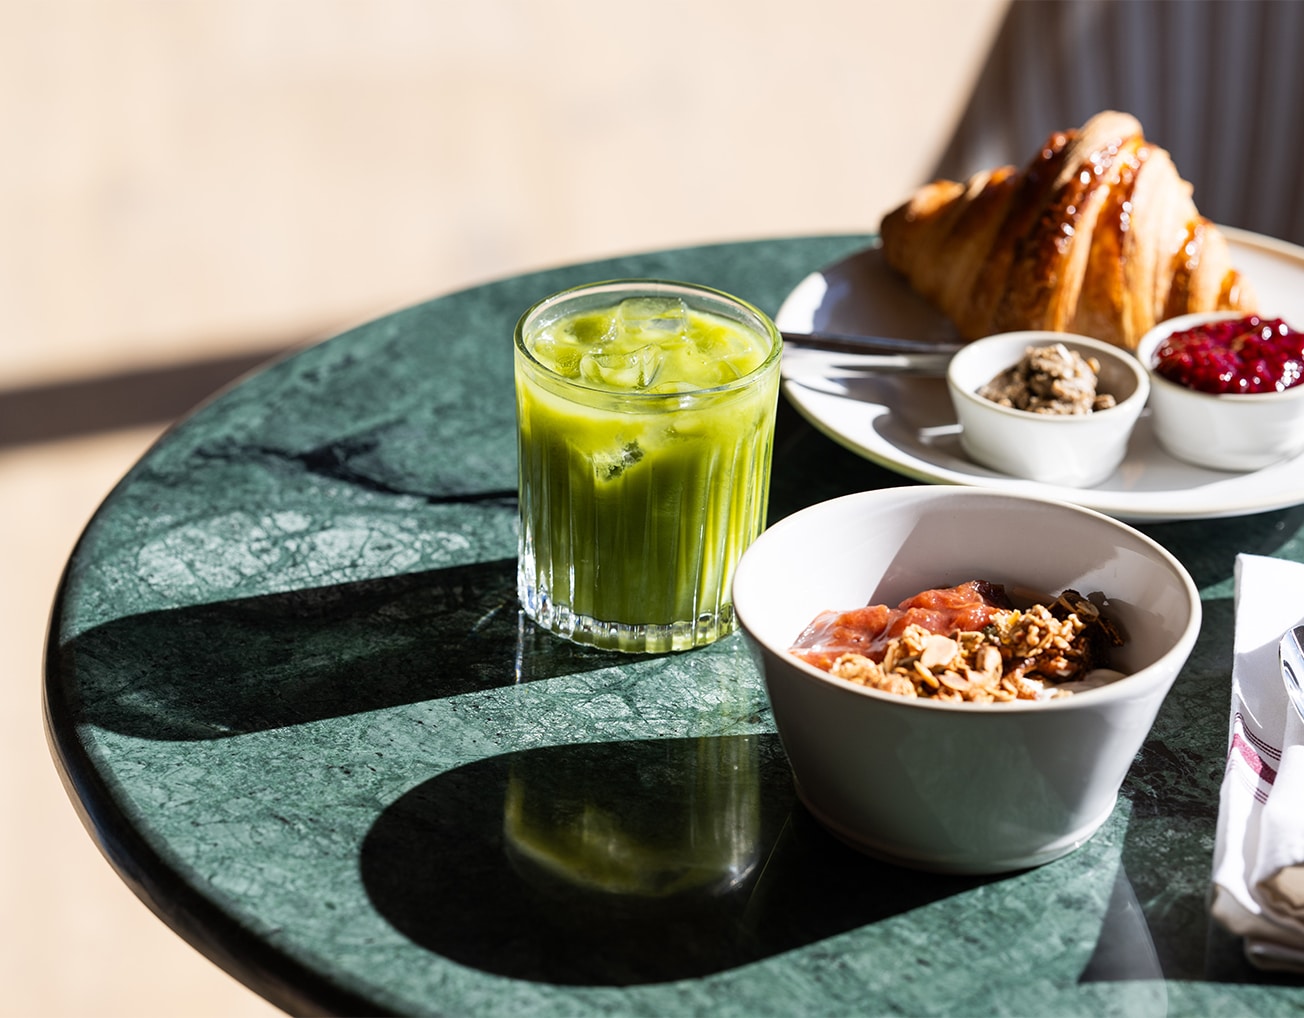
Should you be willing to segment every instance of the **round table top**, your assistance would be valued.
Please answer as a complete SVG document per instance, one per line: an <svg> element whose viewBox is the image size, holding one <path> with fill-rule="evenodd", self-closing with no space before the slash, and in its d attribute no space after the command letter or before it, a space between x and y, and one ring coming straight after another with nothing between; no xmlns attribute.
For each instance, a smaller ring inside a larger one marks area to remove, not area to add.
<svg viewBox="0 0 1304 1018"><path fill-rule="evenodd" d="M1238 551L1304 560L1304 511L1298 508L1238 518L1141 526L1188 566L1205 599L1205 628L1103 828L1075 853L1034 870L998 877L943 877L893 868L842 847L797 805L760 677L740 635L685 654L628 656L573 646L522 621L515 597L516 481L511 329L522 310L547 293L596 278L661 277L704 283L747 298L771 314L806 273L867 245L864 235L755 241L652 253L534 273L452 294L390 315L274 363L214 398L166 434L107 497L72 554L53 609L46 666L46 722L55 759L90 832L125 881L182 936L275 1004L293 1012L497 1015L900 1013L905 1014L1298 1013L1304 990L1247 966L1238 942L1209 922L1207 904L1218 795L1225 757L1232 636L1232 566ZM825 438L780 400L769 518L854 490L911 483Z"/></svg>

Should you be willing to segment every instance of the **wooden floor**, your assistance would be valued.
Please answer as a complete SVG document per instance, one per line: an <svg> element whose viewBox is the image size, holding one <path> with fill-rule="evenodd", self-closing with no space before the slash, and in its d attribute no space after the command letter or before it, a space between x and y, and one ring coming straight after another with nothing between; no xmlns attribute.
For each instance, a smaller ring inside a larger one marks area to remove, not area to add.
<svg viewBox="0 0 1304 1018"><path fill-rule="evenodd" d="M267 355L406 304L509 273L644 249L770 235L875 230L880 214L926 176L945 144L1004 11L1004 0L920 0L910 5L839 0L664 3L384 0L0 0L0 429L0 755L0 1016L266 1015L274 1009L189 948L140 903L100 857L60 786L44 740L39 695L47 614L63 563L93 509L169 420Z"/></svg>

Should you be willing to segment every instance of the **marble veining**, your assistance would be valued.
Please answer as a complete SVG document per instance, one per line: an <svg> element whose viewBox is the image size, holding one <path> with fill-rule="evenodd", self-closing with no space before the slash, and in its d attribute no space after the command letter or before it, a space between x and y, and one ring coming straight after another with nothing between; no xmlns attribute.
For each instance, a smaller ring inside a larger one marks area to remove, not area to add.
<svg viewBox="0 0 1304 1018"><path fill-rule="evenodd" d="M569 285L601 278L655 276L703 282L746 297L770 312L805 273L868 242L861 236L742 243L649 254L517 277L419 304L295 354L220 394L170 431L106 499L73 555L52 616L46 704L55 753L92 833L124 876L174 928L278 1004L294 1011L560 1015L1022 1014L1033 1015L1298 1013L1304 992L1246 966L1235 942L1209 927L1205 904L1224 747L1231 652L1231 569L1236 550L1304 559L1304 510L1143 527L1190 568L1205 598L1205 628L1102 830L1073 854L1036 870L997 878L932 877L873 862L838 843L797 805L758 672L740 636L688 654L621 656L566 644L524 622L515 603L515 452L510 329L530 302ZM777 439L770 519L839 493L908 482L839 448L782 405Z"/></svg>

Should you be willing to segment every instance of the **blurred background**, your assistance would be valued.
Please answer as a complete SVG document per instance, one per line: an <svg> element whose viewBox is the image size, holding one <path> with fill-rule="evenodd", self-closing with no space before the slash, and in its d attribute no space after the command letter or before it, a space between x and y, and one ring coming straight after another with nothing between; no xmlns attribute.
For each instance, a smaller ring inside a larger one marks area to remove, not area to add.
<svg viewBox="0 0 1304 1018"><path fill-rule="evenodd" d="M658 5L566 0L0 0L0 697L0 1016L255 1015L274 1010L188 947L145 908L108 867L77 819L51 764L40 721L41 646L60 569L93 509L168 423L218 387L270 357L402 306L505 275L640 250L778 235L873 232L882 214L941 168L955 175L995 161L1026 161L1049 130L1077 125L1099 107L1132 103L1153 138L1172 147L1180 171L1201 159L1195 200L1213 219L1285 235L1301 229L1298 117L1277 92L1304 96L1304 81L1293 67L1272 79L1257 62L1227 64L1227 34L1282 56L1304 36L1303 4L1285 3L1286 32L1217 3L1013 3L1003 0L805 0L666 0ZM1195 88L1255 76L1236 96L1295 128L1226 157L1272 150L1278 200L1232 204L1247 188L1206 155L1210 124L1163 75L1171 45L1178 9L1205 26Z"/></svg>

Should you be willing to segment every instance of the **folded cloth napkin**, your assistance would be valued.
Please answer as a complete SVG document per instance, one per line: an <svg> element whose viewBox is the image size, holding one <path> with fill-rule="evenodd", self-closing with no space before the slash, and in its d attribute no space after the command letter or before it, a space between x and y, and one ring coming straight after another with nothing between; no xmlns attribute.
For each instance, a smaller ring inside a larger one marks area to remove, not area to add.
<svg viewBox="0 0 1304 1018"><path fill-rule="evenodd" d="M1304 621L1304 564L1260 556L1239 555L1235 567L1235 636L1227 762L1221 789L1213 868L1212 914L1224 927L1244 938L1246 958L1262 969L1304 972L1304 723L1290 704L1279 670L1278 647L1283 634Z"/></svg>

